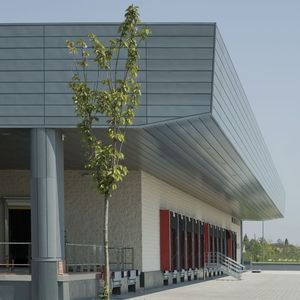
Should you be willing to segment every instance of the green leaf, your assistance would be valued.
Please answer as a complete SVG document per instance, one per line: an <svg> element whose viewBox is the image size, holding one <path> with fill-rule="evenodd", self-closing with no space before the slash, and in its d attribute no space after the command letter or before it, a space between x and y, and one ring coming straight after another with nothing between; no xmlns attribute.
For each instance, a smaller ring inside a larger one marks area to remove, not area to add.
<svg viewBox="0 0 300 300"><path fill-rule="evenodd" d="M138 43L150 35L150 30L146 27L139 27L140 21L138 7L130 4L125 13L125 18L119 27L119 37L110 40L108 47L93 33L89 33L86 42L83 38L75 41L66 40L66 44L71 55L76 58L76 63L82 70L74 74L69 85L73 93L75 109L80 121L78 125L85 149L86 164L85 168L90 171L99 193L106 195L111 195L118 185L128 173L127 167L121 164L125 157L121 147L126 141L125 128L133 124L134 119L141 93L141 88L137 81L139 69L138 65L139 55ZM104 80L97 79L97 83L90 83L88 80L90 61L94 61L99 70L106 76ZM94 128L99 120L99 116L105 117L108 127L107 133L104 137L97 134ZM118 69L119 52L124 48L128 50L125 65L125 72L114 71L115 65ZM118 61L116 65L112 64L113 59Z"/></svg>

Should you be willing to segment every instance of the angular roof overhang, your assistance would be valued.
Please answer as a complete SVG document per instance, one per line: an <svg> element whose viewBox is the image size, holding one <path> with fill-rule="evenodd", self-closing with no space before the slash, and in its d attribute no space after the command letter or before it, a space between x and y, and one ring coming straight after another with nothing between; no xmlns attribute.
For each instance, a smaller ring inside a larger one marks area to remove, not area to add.
<svg viewBox="0 0 300 300"><path fill-rule="evenodd" d="M209 115L186 118L128 129L126 142L123 149L126 157L126 163L130 169L145 171L173 186L237 218L251 220L269 219L282 217L282 203L274 203L260 183L243 160L212 117ZM28 129L0 129L2 134L0 151L1 157L0 169L24 169L29 168L29 157L30 145ZM84 169L84 159L83 150L80 143L80 134L78 129L62 129L65 133L65 169ZM96 128L97 134L104 136L106 128Z"/></svg>
<svg viewBox="0 0 300 300"><path fill-rule="evenodd" d="M126 163L130 169L143 170L162 180L207 203L240 219L255 220L270 219L282 217L282 203L277 203L273 201L230 142L210 114L190 117L149 125L142 126L128 129L126 142L123 148L126 156ZM66 166L82 168L82 154L78 152L80 142L77 129L66 129ZM102 135L104 128L96 130Z"/></svg>

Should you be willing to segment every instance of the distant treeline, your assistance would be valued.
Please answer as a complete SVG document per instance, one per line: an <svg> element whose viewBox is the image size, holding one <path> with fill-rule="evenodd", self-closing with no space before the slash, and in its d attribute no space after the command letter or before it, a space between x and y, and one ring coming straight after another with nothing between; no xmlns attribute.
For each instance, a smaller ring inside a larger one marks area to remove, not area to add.
<svg viewBox="0 0 300 300"><path fill-rule="evenodd" d="M243 241L243 259L245 263L252 261L253 262L300 262L300 247L290 244L286 238L284 241L278 238L277 243L269 242L261 238L259 239L249 239L247 235L245 235Z"/></svg>

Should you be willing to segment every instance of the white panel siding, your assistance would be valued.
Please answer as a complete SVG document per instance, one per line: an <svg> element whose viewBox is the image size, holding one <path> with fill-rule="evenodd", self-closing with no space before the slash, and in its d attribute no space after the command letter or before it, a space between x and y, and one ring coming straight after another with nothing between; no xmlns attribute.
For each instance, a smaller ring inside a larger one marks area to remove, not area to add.
<svg viewBox="0 0 300 300"><path fill-rule="evenodd" d="M202 221L228 229L236 232L237 236L239 252L240 250L240 226L233 224L231 220L231 216L172 186L154 177L147 173L142 172L142 267L143 271L156 271L160 269L160 246L159 209L168 209ZM240 259L240 255L238 252L238 261Z"/></svg>

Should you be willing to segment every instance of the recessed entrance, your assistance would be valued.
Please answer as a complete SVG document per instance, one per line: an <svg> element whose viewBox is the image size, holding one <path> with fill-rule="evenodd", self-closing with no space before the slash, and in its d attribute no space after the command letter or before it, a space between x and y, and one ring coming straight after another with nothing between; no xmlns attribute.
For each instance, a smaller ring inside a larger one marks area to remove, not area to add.
<svg viewBox="0 0 300 300"><path fill-rule="evenodd" d="M31 253L30 252L30 245L21 243L31 243L31 222L30 209L25 209L11 208L8 210L9 218L9 242L12 243L9 247L9 257L10 263L16 264L28 264L30 260Z"/></svg>

